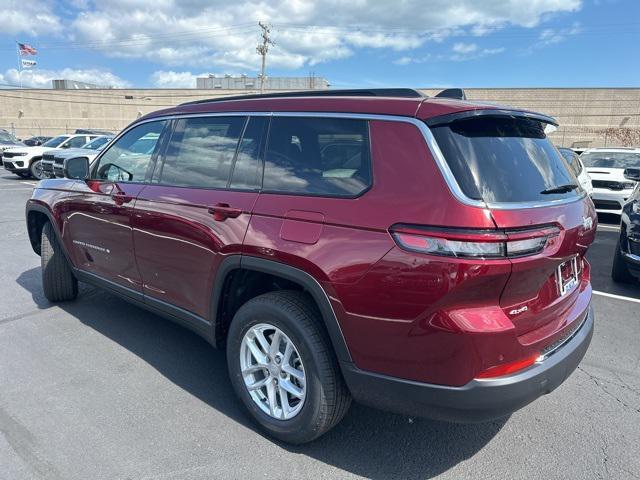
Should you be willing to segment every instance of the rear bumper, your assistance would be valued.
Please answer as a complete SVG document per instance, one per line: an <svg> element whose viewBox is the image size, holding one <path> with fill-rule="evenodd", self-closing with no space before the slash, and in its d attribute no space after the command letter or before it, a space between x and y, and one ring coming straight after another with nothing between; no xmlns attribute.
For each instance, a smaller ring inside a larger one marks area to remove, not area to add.
<svg viewBox="0 0 640 480"><path fill-rule="evenodd" d="M594 326L594 315L593 310L590 306L587 315L580 328L544 361L516 374L495 379L473 380L462 387L455 387L423 383L362 371L350 363L342 363L343 374L355 400L360 403L385 410L412 416L418 416L454 422L479 422L492 420L509 414L523 407L543 395L549 393L559 386L575 370L586 353L592 337Z"/></svg>

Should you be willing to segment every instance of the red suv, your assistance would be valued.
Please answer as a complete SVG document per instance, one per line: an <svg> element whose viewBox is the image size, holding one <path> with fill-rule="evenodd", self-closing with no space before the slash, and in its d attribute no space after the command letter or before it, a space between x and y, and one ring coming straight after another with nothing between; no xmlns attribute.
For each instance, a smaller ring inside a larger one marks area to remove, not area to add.
<svg viewBox="0 0 640 480"><path fill-rule="evenodd" d="M596 233L595 208L546 134L556 121L541 114L448 98L426 98L414 91L400 89L254 96L190 103L150 114L129 125L91 164L83 157L64 160L64 177L40 181L25 209L32 249L41 256L44 294L51 302L75 299L78 281L97 285L190 328L217 347L226 347L231 384L252 417L273 437L296 444L313 440L337 424L354 401L396 412L453 421L483 421L508 414L558 387L578 365L589 345L593 329L589 265L584 256Z"/></svg>

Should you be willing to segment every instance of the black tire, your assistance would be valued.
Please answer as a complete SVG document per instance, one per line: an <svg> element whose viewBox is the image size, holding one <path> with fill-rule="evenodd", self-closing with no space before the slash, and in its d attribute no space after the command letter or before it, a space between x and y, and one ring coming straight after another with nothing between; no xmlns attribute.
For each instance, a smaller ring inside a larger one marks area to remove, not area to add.
<svg viewBox="0 0 640 480"><path fill-rule="evenodd" d="M51 224L47 222L43 225L41 240L41 253L42 281L45 297L52 302L70 301L77 297L78 289L78 284L77 280L73 274L55 233Z"/></svg>
<svg viewBox="0 0 640 480"><path fill-rule="evenodd" d="M38 180L41 180L47 178L45 173L42 169L42 159L38 158L33 160L29 167L29 171L32 177Z"/></svg>
<svg viewBox="0 0 640 480"><path fill-rule="evenodd" d="M325 433L337 424L347 412L351 403L351 397L340 372L338 364L327 334L322 325L320 315L310 298L305 293L294 291L279 291L261 295L245 303L233 317L227 340L227 357L229 373L234 390L242 401L252 417L267 434L279 440L293 444L300 444L312 441ZM259 323L268 323L280 329L294 344L304 365L307 390L303 406L299 413L291 419L283 420L276 419L266 414L253 401L245 385L240 366L240 351L243 338L249 328Z"/></svg>
<svg viewBox="0 0 640 480"><path fill-rule="evenodd" d="M611 276L614 282L627 284L631 283L635 283L636 279L629 271L627 266L621 253L621 248L620 239L618 239L615 250L611 274Z"/></svg>

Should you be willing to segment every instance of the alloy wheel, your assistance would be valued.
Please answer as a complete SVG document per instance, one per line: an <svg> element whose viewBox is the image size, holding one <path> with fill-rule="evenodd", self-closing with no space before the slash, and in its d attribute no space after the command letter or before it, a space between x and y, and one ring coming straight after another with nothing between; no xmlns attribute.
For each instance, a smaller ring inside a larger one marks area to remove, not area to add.
<svg viewBox="0 0 640 480"><path fill-rule="evenodd" d="M306 380L304 366L297 348L288 336L278 328L273 325L263 323L252 326L246 333L243 338L240 350L240 366L245 386L253 402L266 414L275 419L282 420L288 420L296 416L302 409L306 394Z"/></svg>

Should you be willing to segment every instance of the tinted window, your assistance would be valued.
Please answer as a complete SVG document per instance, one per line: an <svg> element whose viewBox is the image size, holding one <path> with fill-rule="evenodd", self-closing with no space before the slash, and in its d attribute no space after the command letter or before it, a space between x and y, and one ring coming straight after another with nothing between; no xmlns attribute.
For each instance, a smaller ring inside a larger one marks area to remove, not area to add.
<svg viewBox="0 0 640 480"><path fill-rule="evenodd" d="M366 190L371 185L371 168L368 131L368 124L366 120L320 118L274 117L271 123L266 157L263 188L268 191L300 193L333 196L354 196Z"/></svg>
<svg viewBox="0 0 640 480"><path fill-rule="evenodd" d="M266 131L268 124L268 119L265 117L252 117L249 121L241 140L233 170L230 186L237 189L260 189L262 178L262 166L261 155L266 139Z"/></svg>
<svg viewBox="0 0 640 480"><path fill-rule="evenodd" d="M167 121L159 121L142 124L131 129L112 144L100 159L96 174L96 178L105 180L143 182L145 178L152 156L156 149L159 137Z"/></svg>
<svg viewBox="0 0 640 480"><path fill-rule="evenodd" d="M7 142L17 142L17 140L10 134L8 132L0 131L0 141Z"/></svg>
<svg viewBox="0 0 640 480"><path fill-rule="evenodd" d="M83 148L87 149L100 150L113 138L110 137L99 137L95 139L84 145Z"/></svg>
<svg viewBox="0 0 640 480"><path fill-rule="evenodd" d="M214 188L223 188L227 186L230 172L240 136L246 122L246 117L209 117L182 119L177 122L160 175L160 182L164 184Z"/></svg>
<svg viewBox="0 0 640 480"><path fill-rule="evenodd" d="M536 120L524 118L482 116L469 119L459 120L447 125L431 128L434 136L462 190L468 197L489 202L519 202L544 201L574 197L582 193L580 187L560 193L541 193L562 185L577 185L576 180L567 163L557 150L546 137L544 130L545 124Z"/></svg>
<svg viewBox="0 0 640 480"><path fill-rule="evenodd" d="M41 146L55 148L57 147L63 142L69 138L70 137L64 136L60 136L50 139Z"/></svg>
<svg viewBox="0 0 640 480"><path fill-rule="evenodd" d="M86 144L88 142L87 141L86 137L82 136L80 137L74 137L70 139L62 145L66 148L79 148Z"/></svg>
<svg viewBox="0 0 640 480"><path fill-rule="evenodd" d="M616 152L596 151L594 152L583 153L580 157L586 167L607 168L618 168L622 169L631 167L632 168L640 168L640 153L634 152Z"/></svg>
<svg viewBox="0 0 640 480"><path fill-rule="evenodd" d="M558 148L559 151L565 159L569 165L572 172L577 176L581 173L582 167L577 154L573 150L565 148Z"/></svg>

